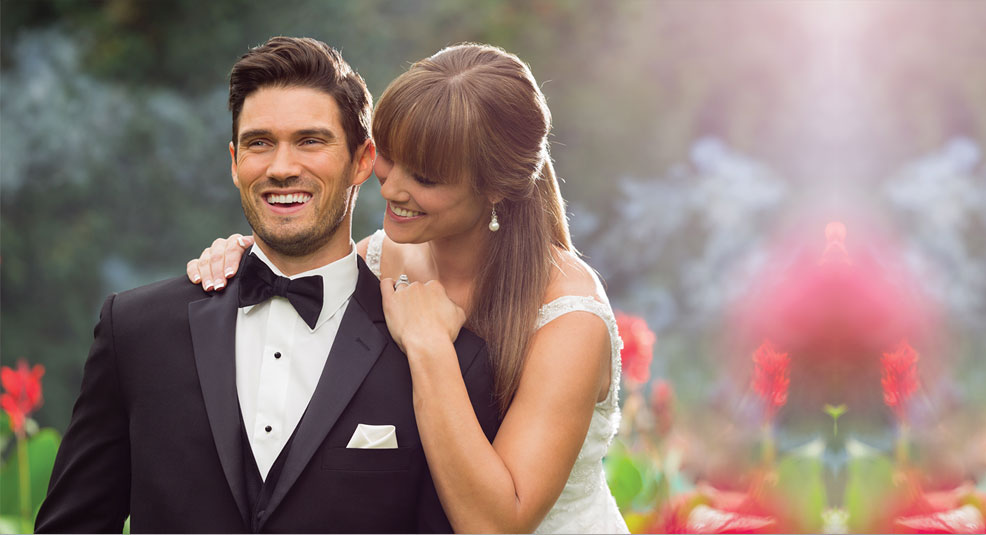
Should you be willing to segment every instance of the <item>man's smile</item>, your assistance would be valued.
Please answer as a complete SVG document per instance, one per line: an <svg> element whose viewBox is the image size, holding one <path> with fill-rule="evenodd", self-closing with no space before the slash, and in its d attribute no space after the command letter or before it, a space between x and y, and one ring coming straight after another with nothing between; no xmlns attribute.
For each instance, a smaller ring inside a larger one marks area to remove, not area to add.
<svg viewBox="0 0 986 535"><path fill-rule="evenodd" d="M305 207L313 197L312 193L302 192L280 193L270 192L262 195L265 202L275 213L282 214L286 214L295 212Z"/></svg>

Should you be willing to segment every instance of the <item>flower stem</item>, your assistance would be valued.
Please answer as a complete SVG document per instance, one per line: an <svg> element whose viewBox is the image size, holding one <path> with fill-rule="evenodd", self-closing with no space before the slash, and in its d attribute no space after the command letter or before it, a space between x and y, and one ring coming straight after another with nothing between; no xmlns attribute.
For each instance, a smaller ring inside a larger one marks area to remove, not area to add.
<svg viewBox="0 0 986 535"><path fill-rule="evenodd" d="M909 457L909 427L906 422L901 422L899 428L899 432L895 450L897 465L903 466L907 464Z"/></svg>
<svg viewBox="0 0 986 535"><path fill-rule="evenodd" d="M762 430L761 459L764 465L768 467L773 466L776 454L776 448L773 437L772 427L769 421L763 425Z"/></svg>
<svg viewBox="0 0 986 535"><path fill-rule="evenodd" d="M30 483L29 464L27 448L27 441L23 432L17 433L18 467L20 502L20 513L22 521L26 524L32 522L31 494Z"/></svg>

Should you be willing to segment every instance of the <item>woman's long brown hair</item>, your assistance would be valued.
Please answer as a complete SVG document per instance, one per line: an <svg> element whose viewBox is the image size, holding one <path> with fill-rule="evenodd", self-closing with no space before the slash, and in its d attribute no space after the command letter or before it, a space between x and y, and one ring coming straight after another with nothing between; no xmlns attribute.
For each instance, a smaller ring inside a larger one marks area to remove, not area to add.
<svg viewBox="0 0 986 535"><path fill-rule="evenodd" d="M373 119L373 133L380 153L415 173L446 184L467 180L478 194L503 199L495 205L501 229L490 235L477 281L467 325L488 342L494 372L496 400L502 417L516 393L529 346L551 273L553 246L573 251L565 211L548 149L551 118L544 96L526 64L514 55L489 45L463 44L443 49L429 58L417 62L389 85L379 100Z"/></svg>

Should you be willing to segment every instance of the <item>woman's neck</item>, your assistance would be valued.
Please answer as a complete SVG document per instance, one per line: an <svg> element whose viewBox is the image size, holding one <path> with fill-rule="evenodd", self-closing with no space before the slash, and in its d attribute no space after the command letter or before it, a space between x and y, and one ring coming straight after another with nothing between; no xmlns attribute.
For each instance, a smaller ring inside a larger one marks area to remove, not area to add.
<svg viewBox="0 0 986 535"><path fill-rule="evenodd" d="M487 248L490 232L484 227L479 227L475 230L455 236L430 241L426 243L427 260L437 280L442 283L452 300L466 311L467 315L471 312L473 296L477 280Z"/></svg>

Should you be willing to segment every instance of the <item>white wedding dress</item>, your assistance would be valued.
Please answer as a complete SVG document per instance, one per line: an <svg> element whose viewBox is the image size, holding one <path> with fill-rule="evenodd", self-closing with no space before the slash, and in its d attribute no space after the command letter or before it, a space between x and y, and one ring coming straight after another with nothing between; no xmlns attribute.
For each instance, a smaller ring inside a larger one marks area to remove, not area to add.
<svg viewBox="0 0 986 535"><path fill-rule="evenodd" d="M611 378L608 396L604 401L596 403L587 435L561 495L534 533L629 533L627 526L608 487L602 461L612 440L619 428L620 412L618 401L621 368L620 353L623 343L618 334L615 318L609 306L587 296L563 296L541 307L537 325L537 329L568 312L583 311L598 315L606 324L611 338ZM366 261L371 270L379 277L382 245L385 232L379 229L369 240Z"/></svg>

